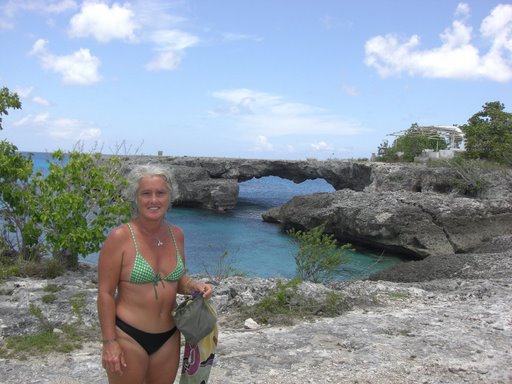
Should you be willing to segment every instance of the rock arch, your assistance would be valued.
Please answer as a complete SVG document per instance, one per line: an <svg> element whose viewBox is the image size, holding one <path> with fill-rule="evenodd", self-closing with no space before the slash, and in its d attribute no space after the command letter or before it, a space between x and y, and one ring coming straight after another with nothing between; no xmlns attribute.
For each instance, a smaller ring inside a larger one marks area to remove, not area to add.
<svg viewBox="0 0 512 384"><path fill-rule="evenodd" d="M239 190L238 183L252 179L268 176L276 176L298 183L308 180L321 178L326 180L336 190L348 188L357 191L361 191L372 183L372 167L369 163L335 160L320 161L316 160L271 160L228 158L192 157L160 157L135 156L128 159L130 166L141 163L154 162L159 163L170 168L173 179L173 201L174 205L195 206L209 209L222 210L233 209L236 205Z"/></svg>

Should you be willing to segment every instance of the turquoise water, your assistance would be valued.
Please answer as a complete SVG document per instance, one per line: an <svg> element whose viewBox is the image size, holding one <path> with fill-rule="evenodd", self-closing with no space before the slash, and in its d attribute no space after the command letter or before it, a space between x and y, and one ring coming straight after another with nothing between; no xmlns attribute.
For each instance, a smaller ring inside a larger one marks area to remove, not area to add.
<svg viewBox="0 0 512 384"><path fill-rule="evenodd" d="M206 210L187 208L172 208L167 215L167 220L181 227L185 234L185 250L188 271L193 274L209 272L215 275L219 260L226 251L228 256L226 260L231 267L250 277L277 277L292 278L295 274L294 256L298 248L277 225L263 222L260 215L269 208L283 204L294 196L311 193L333 191L332 187L323 179L309 180L299 184L277 177L270 176L240 183L240 192L237 206L234 210L223 213ZM344 265L337 278L343 280L364 278L373 272L384 269L401 262L400 258L392 256L379 256L366 251L350 252L350 262ZM35 167L46 168L47 154L34 154ZM97 253L87 256L86 261L95 264L97 263Z"/></svg>

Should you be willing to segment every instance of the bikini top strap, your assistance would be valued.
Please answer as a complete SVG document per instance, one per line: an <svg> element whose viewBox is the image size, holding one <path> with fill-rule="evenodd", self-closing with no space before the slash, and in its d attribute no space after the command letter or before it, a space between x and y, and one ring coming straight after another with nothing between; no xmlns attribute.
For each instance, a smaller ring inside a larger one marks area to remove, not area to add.
<svg viewBox="0 0 512 384"><path fill-rule="evenodd" d="M172 225L170 223L168 226L170 234L172 238L176 251L177 256L180 258L182 258L181 257L177 243L172 229Z"/></svg>
<svg viewBox="0 0 512 384"><path fill-rule="evenodd" d="M140 253L138 247L135 236L133 229L130 223L127 223L128 226L131 233L134 244L136 251L137 255L138 254Z"/></svg>

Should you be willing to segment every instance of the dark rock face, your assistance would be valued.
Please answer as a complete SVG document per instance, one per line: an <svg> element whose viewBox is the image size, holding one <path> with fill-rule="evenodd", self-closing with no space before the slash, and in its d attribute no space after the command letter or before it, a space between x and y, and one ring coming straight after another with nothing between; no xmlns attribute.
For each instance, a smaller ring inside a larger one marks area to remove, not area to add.
<svg viewBox="0 0 512 384"><path fill-rule="evenodd" d="M198 207L215 210L220 210L231 209L235 207L239 190L238 181L230 179L216 179L210 178L206 170L199 167L173 166L171 169L171 175L173 178L173 184L172 199L174 205L194 207Z"/></svg>
<svg viewBox="0 0 512 384"><path fill-rule="evenodd" d="M176 158L136 156L128 159L128 166L138 163L156 162L169 167L173 178L173 201L175 205L198 207L216 210L226 210L235 208L239 191L238 182L272 175L288 179L297 183L310 179L323 178L335 188L336 192L297 197L281 207L272 208L262 216L265 221L281 224L285 228L294 227L302 229L310 229L323 223L329 233L333 234L341 241L392 253L399 253L414 258L423 258L435 254L463 253L493 237L512 233L512 177L509 171L492 171L482 176L486 187L470 198L464 195L467 191L456 181L467 181L460 177L474 177L449 167L432 167L416 164L393 164L328 160L289 161L223 158L200 158L184 157Z"/></svg>
<svg viewBox="0 0 512 384"><path fill-rule="evenodd" d="M298 183L311 179L323 178L337 190L347 188L360 191L371 185L374 171L372 166L366 163L357 163L349 161L318 161L314 160L300 161L267 160L247 159L219 158L200 158L184 157L174 158L135 156L127 158L126 163L128 168L148 162L157 163L169 167L174 179L173 203L176 205L193 206L217 210L226 210L235 208L239 192L238 183L252 179L268 176L277 176Z"/></svg>
<svg viewBox="0 0 512 384"><path fill-rule="evenodd" d="M512 233L512 204L502 200L481 200L430 193L394 192L371 192L361 193L345 189L340 191L296 197L283 206L269 210L263 215L263 219L269 222L280 223L286 228L290 227L309 229L322 224L326 224L326 232L333 234L342 241L419 258L423 258L433 254L449 254L466 252L492 237Z"/></svg>
<svg viewBox="0 0 512 384"><path fill-rule="evenodd" d="M446 279L503 279L510 278L510 271L512 267L512 235L506 235L497 237L486 242L465 254L432 255L422 260L399 264L382 271L372 274L368 279L374 281L381 280L404 283L409 282L419 282Z"/></svg>

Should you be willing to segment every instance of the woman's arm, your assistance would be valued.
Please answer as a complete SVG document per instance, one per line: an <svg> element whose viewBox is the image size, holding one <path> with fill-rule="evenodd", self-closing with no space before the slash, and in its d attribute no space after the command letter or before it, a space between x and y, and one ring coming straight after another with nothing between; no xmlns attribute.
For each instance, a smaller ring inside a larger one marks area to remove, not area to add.
<svg viewBox="0 0 512 384"><path fill-rule="evenodd" d="M178 281L178 289L177 291L179 294L190 295L194 292L200 292L206 300L212 296L213 292L211 285L198 281L193 280L185 273ZM185 265L184 243L184 236L183 232L180 228L176 226L172 226L177 244L179 250L182 257L183 264Z"/></svg>
<svg viewBox="0 0 512 384"><path fill-rule="evenodd" d="M209 299L213 293L212 285L204 283L200 281L193 280L189 276L185 274L179 279L178 284L178 293L186 295L190 295L194 292L200 292L205 299Z"/></svg>
<svg viewBox="0 0 512 384"><path fill-rule="evenodd" d="M116 339L116 327L115 323L116 311L115 294L120 278L123 256L123 247L124 237L121 228L115 228L109 235L105 241L99 256L98 263L98 291L97 304L99 321L101 329L103 344L103 365L105 369L122 374L122 368L126 365L124 359L124 355Z"/></svg>

